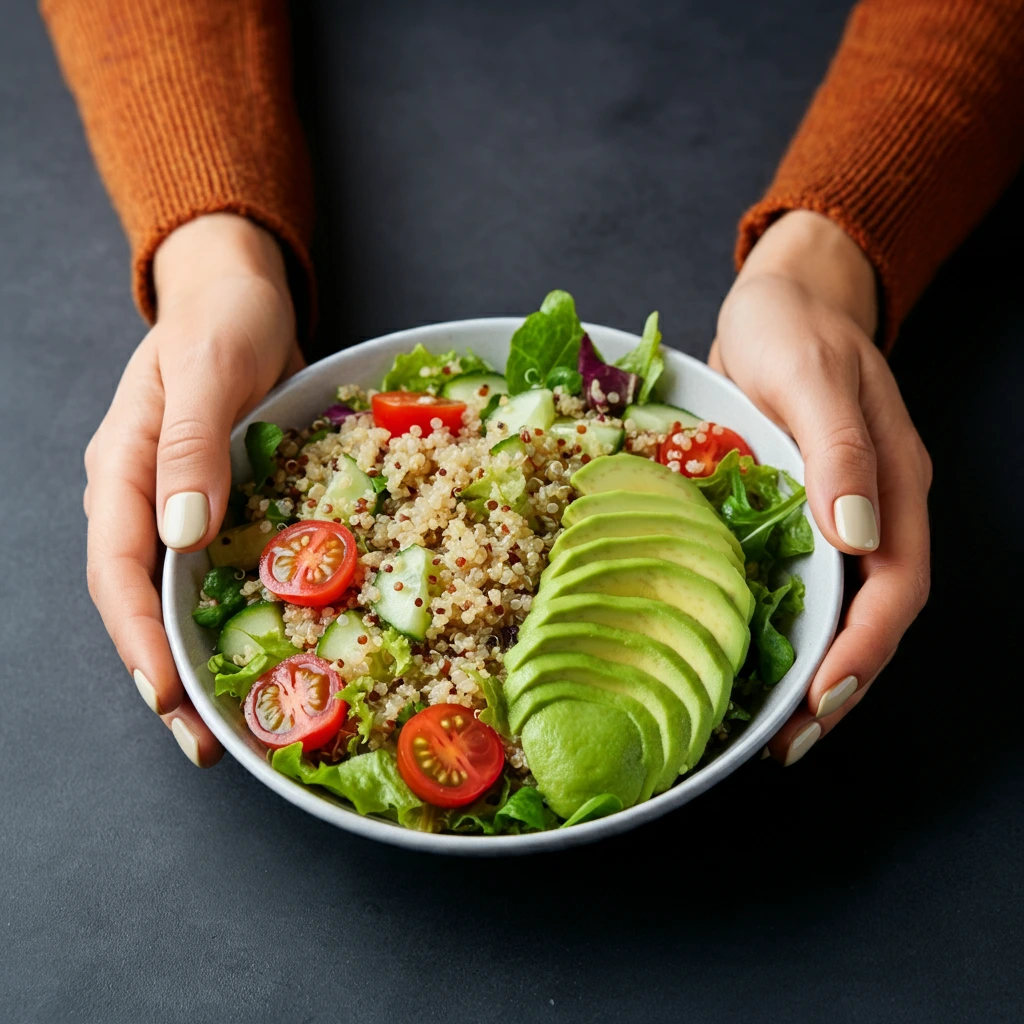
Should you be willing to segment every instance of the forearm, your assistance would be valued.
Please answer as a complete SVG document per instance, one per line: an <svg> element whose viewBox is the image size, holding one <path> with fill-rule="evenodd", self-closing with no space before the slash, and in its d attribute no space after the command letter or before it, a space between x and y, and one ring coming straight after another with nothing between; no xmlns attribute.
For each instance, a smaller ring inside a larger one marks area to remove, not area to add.
<svg viewBox="0 0 1024 1024"><path fill-rule="evenodd" d="M274 234L287 257L300 318L309 312L312 279L308 251L312 212L309 166L291 93L287 14L283 0L163 0L159 3L138 3L133 0L43 0L42 9L67 81L78 103L97 165L125 226L132 249L135 293L141 311L151 321L156 315L157 292L153 276L153 258L165 239L179 226L201 215L225 210L248 217Z"/></svg>
<svg viewBox="0 0 1024 1024"><path fill-rule="evenodd" d="M757 241L776 219L791 209L813 210L834 220L863 249L879 277L883 341L892 342L900 323L940 265L961 242L1007 186L1024 159L1024 14L1015 0L862 0L851 17L842 45L764 199L747 213L740 226L737 260L741 266Z"/></svg>

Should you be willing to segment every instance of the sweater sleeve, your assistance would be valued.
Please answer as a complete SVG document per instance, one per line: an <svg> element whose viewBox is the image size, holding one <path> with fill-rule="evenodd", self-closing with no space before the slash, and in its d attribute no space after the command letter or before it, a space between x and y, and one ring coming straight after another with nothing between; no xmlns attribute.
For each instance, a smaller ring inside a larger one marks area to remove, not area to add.
<svg viewBox="0 0 1024 1024"><path fill-rule="evenodd" d="M1024 159L1024 4L1019 0L861 0L850 16L840 48L766 194L741 220L736 258L740 267L761 234L787 210L808 209L832 218L861 246L876 270L881 287L883 343L890 346L904 317L942 264L1007 187Z"/></svg>
<svg viewBox="0 0 1024 1024"><path fill-rule="evenodd" d="M289 28L284 0L161 0L42 0L41 8L66 79L76 99L97 166L124 225L132 252L134 294L141 313L152 323L157 311L152 271L154 253L169 233L185 222L204 213L228 211L249 217L276 235L286 256L300 330L310 323L314 284L308 248L312 222L312 178L291 91Z"/></svg>

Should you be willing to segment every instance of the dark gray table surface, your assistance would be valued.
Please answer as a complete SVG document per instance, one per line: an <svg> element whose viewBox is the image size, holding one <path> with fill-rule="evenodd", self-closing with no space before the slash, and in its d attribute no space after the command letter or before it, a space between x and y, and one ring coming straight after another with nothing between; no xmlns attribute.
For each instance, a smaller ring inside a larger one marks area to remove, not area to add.
<svg viewBox="0 0 1024 1024"><path fill-rule="evenodd" d="M227 760L210 772L195 771L138 697L85 594L82 451L143 328L128 298L127 252L32 4L6 4L0 41L0 597L0 937L0 1019L14 1021L835 1021L1017 1021L1024 1010L1023 848L1024 750L1020 736L1019 588L1006 579L1021 563L1019 405L1024 321L1018 252L1024 202L1019 184L944 271L908 323L894 363L913 413L936 459L934 598L864 707L795 769L754 761L696 803L636 833L590 848L533 860L471 862L412 855L351 837L298 812ZM573 290L586 318L635 330L658 307L670 344L703 356L730 276L735 218L763 187L839 36L846 3L793 1L692 3L322 4L305 7L297 32L299 88L320 172L322 351L423 321L531 310L551 286Z"/></svg>

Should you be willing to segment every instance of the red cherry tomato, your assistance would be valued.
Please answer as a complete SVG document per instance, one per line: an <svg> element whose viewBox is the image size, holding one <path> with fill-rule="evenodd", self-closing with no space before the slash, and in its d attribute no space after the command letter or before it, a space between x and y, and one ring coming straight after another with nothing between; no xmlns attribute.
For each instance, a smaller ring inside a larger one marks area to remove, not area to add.
<svg viewBox="0 0 1024 1024"><path fill-rule="evenodd" d="M704 477L712 475L723 458L732 450L738 450L740 455L753 457L753 452L742 437L728 428L710 422L706 431L695 428L683 429L677 422L659 448L657 461L666 466L673 462L679 463L679 472L688 477Z"/></svg>
<svg viewBox="0 0 1024 1024"><path fill-rule="evenodd" d="M428 707L411 717L402 728L397 742L397 764L402 777L416 795L435 806L449 808L471 803L492 786L501 774L504 763L504 750L498 734L490 727L476 718L471 710L455 704L439 704Z"/></svg>
<svg viewBox="0 0 1024 1024"><path fill-rule="evenodd" d="M304 753L317 749L329 741L344 724L348 711L347 703L335 696L343 687L343 682L327 661L313 655L299 653L281 662L258 679L245 699L244 712L248 727L260 741L274 750L301 740Z"/></svg>
<svg viewBox="0 0 1024 1024"><path fill-rule="evenodd" d="M259 570L262 583L274 595L292 604L320 607L333 603L350 585L356 569L357 549L353 534L343 525L329 521L309 520L294 524L272 536L261 556Z"/></svg>
<svg viewBox="0 0 1024 1024"><path fill-rule="evenodd" d="M417 392L398 391L375 394L372 398L372 411L375 424L387 430L393 435L407 434L413 426L419 426L425 435L430 433L434 428L432 421L437 419L454 434L462 427L462 416L466 408L464 403Z"/></svg>

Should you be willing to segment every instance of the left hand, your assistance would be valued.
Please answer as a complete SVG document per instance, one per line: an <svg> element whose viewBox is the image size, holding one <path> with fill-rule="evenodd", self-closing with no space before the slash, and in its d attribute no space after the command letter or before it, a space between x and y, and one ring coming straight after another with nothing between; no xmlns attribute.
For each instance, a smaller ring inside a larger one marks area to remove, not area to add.
<svg viewBox="0 0 1024 1024"><path fill-rule="evenodd" d="M805 460L805 481L810 511L825 538L843 553L859 556L862 581L832 646L811 683L805 702L768 744L769 754L786 765L794 763L863 699L927 599L930 578L927 497L932 477L931 461L907 411L886 360L872 340L877 322L874 271L861 249L834 223L815 213L797 211L784 215L758 241L722 306L709 364L735 381L767 416L792 434Z"/></svg>

